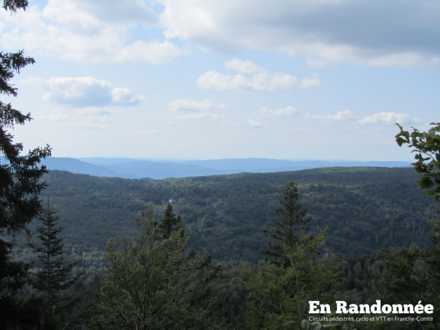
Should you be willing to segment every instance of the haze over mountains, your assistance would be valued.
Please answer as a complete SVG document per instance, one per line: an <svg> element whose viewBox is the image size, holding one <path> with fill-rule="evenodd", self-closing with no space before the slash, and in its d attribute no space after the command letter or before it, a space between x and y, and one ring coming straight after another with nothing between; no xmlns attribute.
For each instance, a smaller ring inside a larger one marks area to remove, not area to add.
<svg viewBox="0 0 440 330"><path fill-rule="evenodd" d="M102 177L116 177L132 179L150 178L155 179L192 177L241 173L245 172L250 173L280 172L332 167L409 167L409 162L391 161L370 161L366 162L358 161L342 161L300 160L296 161L292 160L286 160L255 158L231 159L199 160L148 160L124 158L62 158L52 157L45 160L44 162L50 170L59 170L79 174L83 174Z"/></svg>

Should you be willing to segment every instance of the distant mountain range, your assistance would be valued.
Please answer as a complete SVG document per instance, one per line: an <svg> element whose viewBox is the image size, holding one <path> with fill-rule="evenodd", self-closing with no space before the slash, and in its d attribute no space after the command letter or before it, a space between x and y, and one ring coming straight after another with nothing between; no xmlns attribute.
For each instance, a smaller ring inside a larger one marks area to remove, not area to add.
<svg viewBox="0 0 440 330"><path fill-rule="evenodd" d="M304 160L298 161L256 158L234 159L172 161L146 160L123 158L62 158L50 157L43 162L51 170L57 170L102 177L117 177L131 179L149 178L154 179L192 177L216 175L241 173L245 172L250 173L263 173L292 171L319 168L334 167L408 167L410 163L395 161L370 161L366 162L354 161L332 161Z"/></svg>

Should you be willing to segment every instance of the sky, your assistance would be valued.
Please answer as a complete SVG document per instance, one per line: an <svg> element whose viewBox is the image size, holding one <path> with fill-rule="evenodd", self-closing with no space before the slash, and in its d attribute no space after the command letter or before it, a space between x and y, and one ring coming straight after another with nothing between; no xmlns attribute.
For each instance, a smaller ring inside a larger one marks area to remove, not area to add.
<svg viewBox="0 0 440 330"><path fill-rule="evenodd" d="M19 91L18 98L5 99L22 111L32 113L33 122L15 129L14 134L28 148L50 144L56 157L126 157L156 159L199 159L259 157L284 159L363 160L409 160L410 152L395 145L396 121L407 127L427 128L430 122L439 121L440 81L440 2L433 0L183 0L46 0L33 0L25 12L0 12L0 49L8 51L22 49L36 60L35 64L24 69L13 81Z"/></svg>

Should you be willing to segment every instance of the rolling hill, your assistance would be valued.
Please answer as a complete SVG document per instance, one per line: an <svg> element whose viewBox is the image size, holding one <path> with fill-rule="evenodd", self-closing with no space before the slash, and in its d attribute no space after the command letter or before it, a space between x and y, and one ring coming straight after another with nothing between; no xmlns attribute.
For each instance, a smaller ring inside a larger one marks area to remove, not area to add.
<svg viewBox="0 0 440 330"><path fill-rule="evenodd" d="M73 158L57 158L51 157L46 159L42 162L48 169L52 170L65 171L78 174L84 174L94 176L98 176L113 177L118 175L108 168L83 161Z"/></svg>
<svg viewBox="0 0 440 330"><path fill-rule="evenodd" d="M79 159L69 158L49 158L44 162L50 170L67 171L73 173L104 177L118 177L132 179L150 178L155 179L192 177L227 174L246 173L267 173L309 169L331 167L406 167L410 164L403 162L374 162L338 161L316 161L312 160L296 161L258 158L236 159L192 160L183 161L181 160L146 160L123 158L83 158Z"/></svg>
<svg viewBox="0 0 440 330"><path fill-rule="evenodd" d="M192 247L203 249L216 258L256 260L264 248L265 238L264 231L274 218L280 191L287 182L294 181L299 185L304 205L309 210L314 230L326 228L328 235L327 249L339 254L354 255L364 255L381 248L401 247L413 244L424 246L429 242L429 231L426 221L430 215L431 201L416 185L417 176L412 169L366 168L328 168L314 170L261 174L245 174L162 180L132 180L117 178L103 178L53 171L47 177L48 188L45 193L59 212L68 244L102 249L109 238L131 236L136 230L135 217L150 204L158 212L171 199L176 209L183 218L190 233Z"/></svg>

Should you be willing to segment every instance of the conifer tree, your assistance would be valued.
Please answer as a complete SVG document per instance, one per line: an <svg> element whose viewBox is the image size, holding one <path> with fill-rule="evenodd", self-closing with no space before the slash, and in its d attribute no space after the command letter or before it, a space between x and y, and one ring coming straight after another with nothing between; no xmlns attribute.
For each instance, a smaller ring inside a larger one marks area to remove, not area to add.
<svg viewBox="0 0 440 330"><path fill-rule="evenodd" d="M12 10L14 11L18 9L24 9L27 7L28 3L28 1L26 0L4 0L3 3L3 5L4 9L8 10Z"/></svg>
<svg viewBox="0 0 440 330"><path fill-rule="evenodd" d="M74 263L67 261L64 252L64 245L61 236L61 229L58 223L58 218L54 210L48 208L44 210L39 218L40 224L38 228L38 234L39 244L32 245L37 256L37 270L35 276L34 286L40 292L50 317L54 317L56 313L60 314L60 310L66 299L65 295L67 290L75 283L76 279L73 273Z"/></svg>
<svg viewBox="0 0 440 330"><path fill-rule="evenodd" d="M23 148L22 144L14 142L13 136L9 131L17 125L22 125L31 120L30 115L22 113L11 105L0 100L0 237L0 285L0 312L13 308L15 292L20 289L26 278L26 268L21 264L11 260L10 251L12 246L4 237L8 234L15 233L23 229L41 210L39 195L44 186L40 179L46 171L45 167L40 165L40 159L50 155L49 147L32 149L28 154L23 154ZM35 62L31 57L25 57L23 51L13 53L0 51L0 95L17 96L17 89L9 82L22 68ZM13 11L26 8L27 0L3 0L3 9ZM1 321L8 322L9 315L1 313L0 318L0 328L4 325Z"/></svg>
<svg viewBox="0 0 440 330"><path fill-rule="evenodd" d="M13 141L13 137L9 131L16 125L21 125L31 120L30 114L24 114L13 108L11 104L0 101L0 233L19 231L36 216L42 207L38 196L45 185L39 181L46 170L44 166L40 166L40 160L50 154L50 148L39 148L32 150L26 155L22 155L23 145ZM0 94L16 96L18 91L10 82L16 73L29 64L35 63L33 59L25 56L22 51L15 53L0 52ZM14 10L26 7L27 2L18 0L8 0L4 2L4 9ZM5 244L2 240L0 246Z"/></svg>
<svg viewBox="0 0 440 330"><path fill-rule="evenodd" d="M182 222L180 216L177 216L174 212L171 202L169 203L168 203L160 223L159 222L159 227L162 233L164 239L165 238L166 239L170 237L172 233L176 231L176 230L183 229L182 226Z"/></svg>
<svg viewBox="0 0 440 330"><path fill-rule="evenodd" d="M175 222L178 218L174 214L169 204L159 224L154 219L151 213L143 213L143 218L139 219L140 229L140 236L134 241L126 242L120 247L110 243L107 255L108 266L105 272L99 289L94 313L90 323L91 329L205 329L223 329L216 313L211 307L213 305L211 291L216 274L216 268L211 266L209 260L200 256L185 253L187 249L187 238L182 230L175 226ZM172 228L170 232L162 230ZM164 220L166 224L171 226L163 226Z"/></svg>
<svg viewBox="0 0 440 330"><path fill-rule="evenodd" d="M289 183L286 187L280 199L280 206L277 212L278 218L271 226L268 232L269 236L269 241L266 250L266 254L268 257L270 262L277 264L285 263L286 249L293 247L302 239L303 239L306 232L306 226L309 221L306 210L302 206L299 201L299 194L297 186L293 183Z"/></svg>
<svg viewBox="0 0 440 330"><path fill-rule="evenodd" d="M299 194L295 183L289 183L285 189L280 199L280 207L277 212L278 216L268 233L269 241L266 253L268 257L267 262L251 272L246 280L249 293L246 309L246 326L251 329L299 329L306 314L307 301L318 297L322 301L330 300L339 276L336 263L330 258L319 258L319 248L325 236L321 231L315 235L308 233L309 220L304 209L299 202Z"/></svg>

